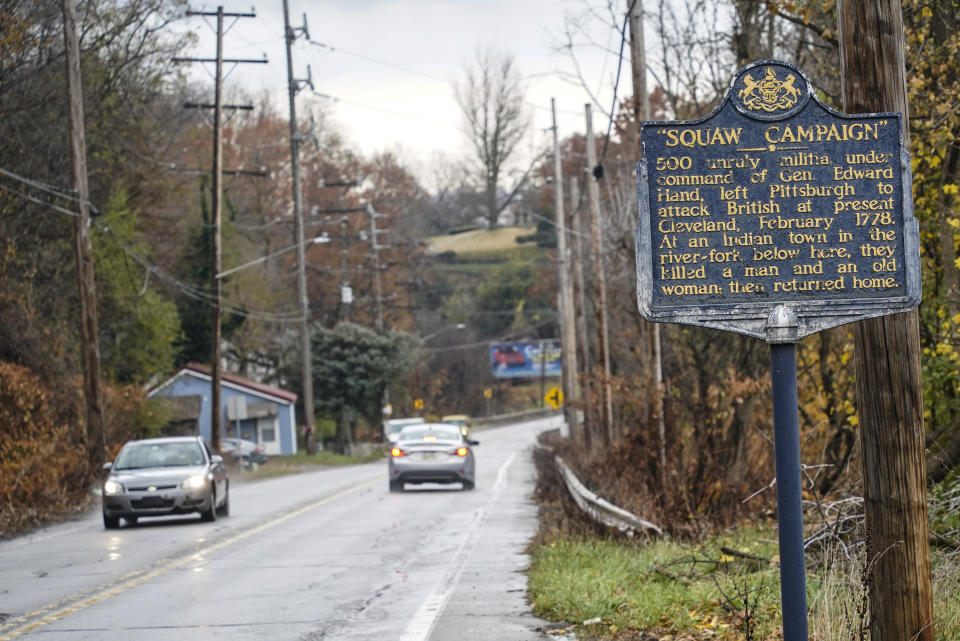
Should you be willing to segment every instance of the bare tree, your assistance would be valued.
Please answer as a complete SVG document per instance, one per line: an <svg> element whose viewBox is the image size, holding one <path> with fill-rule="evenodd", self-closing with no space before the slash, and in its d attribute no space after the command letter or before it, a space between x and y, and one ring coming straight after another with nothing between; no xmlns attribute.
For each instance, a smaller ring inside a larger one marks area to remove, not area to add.
<svg viewBox="0 0 960 641"><path fill-rule="evenodd" d="M486 48L478 51L473 62L465 71L465 76L455 87L455 95L464 117L466 134L473 148L474 158L482 175L485 198L487 220L491 229L497 226L498 216L518 194L527 175L523 175L515 185L508 189L502 198L499 194L499 185L506 164L511 158L528 131L530 119L524 108L525 87L512 55Z"/></svg>

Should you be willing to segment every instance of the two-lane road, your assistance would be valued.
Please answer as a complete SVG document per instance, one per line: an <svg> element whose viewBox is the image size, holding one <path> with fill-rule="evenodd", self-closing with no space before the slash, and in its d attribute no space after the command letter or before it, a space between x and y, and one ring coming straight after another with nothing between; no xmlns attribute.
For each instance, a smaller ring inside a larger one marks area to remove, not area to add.
<svg viewBox="0 0 960 641"><path fill-rule="evenodd" d="M83 520L52 527L22 538L0 543L0 640L40 638L60 641L133 637L141 641L300 639L436 641L489 640L523 641L543 638L535 629L542 623L527 613L524 549L536 530L536 511L531 502L534 478L531 451L537 432L554 427L554 418L476 432L478 472L476 490L468 492L442 486L412 486L404 493L388 493L385 461L232 486L230 516L209 525L195 518L143 519L137 527L104 531L98 510Z"/></svg>

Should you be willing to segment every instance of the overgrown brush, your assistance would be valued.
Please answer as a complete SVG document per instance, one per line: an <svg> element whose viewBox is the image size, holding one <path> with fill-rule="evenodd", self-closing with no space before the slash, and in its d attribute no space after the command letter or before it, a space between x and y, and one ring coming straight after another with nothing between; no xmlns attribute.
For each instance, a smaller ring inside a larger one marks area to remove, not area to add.
<svg viewBox="0 0 960 641"><path fill-rule="evenodd" d="M0 361L0 536L7 537L89 507L91 500L89 489L100 477L102 470L89 468L81 419L80 382L75 382L72 395L63 389L53 393L29 369ZM131 386L107 386L105 394L105 431L108 460L114 456L121 445L130 438L156 435L171 416L171 409L162 403L148 402L142 387Z"/></svg>
<svg viewBox="0 0 960 641"><path fill-rule="evenodd" d="M89 475L85 456L76 454L83 451L78 433L59 420L39 379L25 368L0 361L0 532L9 535L44 521L50 512L63 512L83 498L76 495Z"/></svg>
<svg viewBox="0 0 960 641"><path fill-rule="evenodd" d="M581 639L668 639L729 639L739 641L777 641L782 639L779 576L776 561L776 532L770 519L741 519L734 528L725 530L714 521L711 532L691 537L642 496L623 501L624 488L641 486L624 482L621 477L643 476L643 472L624 474L616 449L606 469L590 478L590 489L655 521L675 535L647 541L627 539L594 523L573 503L552 461L557 452L568 461L577 459L569 444L557 437L544 439L552 448L538 450L535 456L538 470L537 497L541 507L541 530L534 546L530 590L535 607L540 615L580 624ZM816 495L817 477L811 473L806 475L807 577L810 640L815 641L870 641L869 573L864 538L863 500L848 490L823 498ZM960 634L960 480L955 475L930 490L929 509L931 529L935 640L956 641ZM611 483L616 492L596 481L597 477ZM650 512L635 510L646 505ZM587 468L593 473L602 466Z"/></svg>

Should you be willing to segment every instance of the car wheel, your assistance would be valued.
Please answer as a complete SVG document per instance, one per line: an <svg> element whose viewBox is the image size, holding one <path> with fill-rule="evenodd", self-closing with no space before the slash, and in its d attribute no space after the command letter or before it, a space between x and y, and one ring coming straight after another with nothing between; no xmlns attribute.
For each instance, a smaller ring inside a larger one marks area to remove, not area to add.
<svg viewBox="0 0 960 641"><path fill-rule="evenodd" d="M475 487L475 482L472 480L468 480L464 479L462 483L463 490L473 490Z"/></svg>
<svg viewBox="0 0 960 641"><path fill-rule="evenodd" d="M392 480L389 483L390 492L402 492L404 489L404 485L402 481Z"/></svg>
<svg viewBox="0 0 960 641"><path fill-rule="evenodd" d="M136 526L138 521L138 517L136 516L125 516L124 519L130 527L131 526Z"/></svg>
<svg viewBox="0 0 960 641"><path fill-rule="evenodd" d="M229 483L225 490L225 494L223 503L219 509L219 515L224 517L229 516L230 511L229 498Z"/></svg>
<svg viewBox="0 0 960 641"><path fill-rule="evenodd" d="M104 513L103 516L103 521L105 529L115 529L119 528L119 517L111 517Z"/></svg>
<svg viewBox="0 0 960 641"><path fill-rule="evenodd" d="M200 511L201 520L205 522L212 522L216 521L217 517L216 500L216 495L214 491L211 496L211 500L209 509L204 511Z"/></svg>

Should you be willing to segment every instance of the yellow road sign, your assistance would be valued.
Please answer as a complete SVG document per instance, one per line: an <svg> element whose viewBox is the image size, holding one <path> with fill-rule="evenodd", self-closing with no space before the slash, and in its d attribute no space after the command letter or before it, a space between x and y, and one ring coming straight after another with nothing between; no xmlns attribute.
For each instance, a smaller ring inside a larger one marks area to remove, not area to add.
<svg viewBox="0 0 960 641"><path fill-rule="evenodd" d="M558 409L563 403L563 394L561 389L554 385L548 392L544 398L545 401L554 409Z"/></svg>
<svg viewBox="0 0 960 641"><path fill-rule="evenodd" d="M483 391L483 396L488 399L492 398L492 389L490 388L485 388Z"/></svg>
<svg viewBox="0 0 960 641"><path fill-rule="evenodd" d="M415 399L414 401L414 405L415 409L419 409L417 410L423 409L424 405L423 399Z"/></svg>

